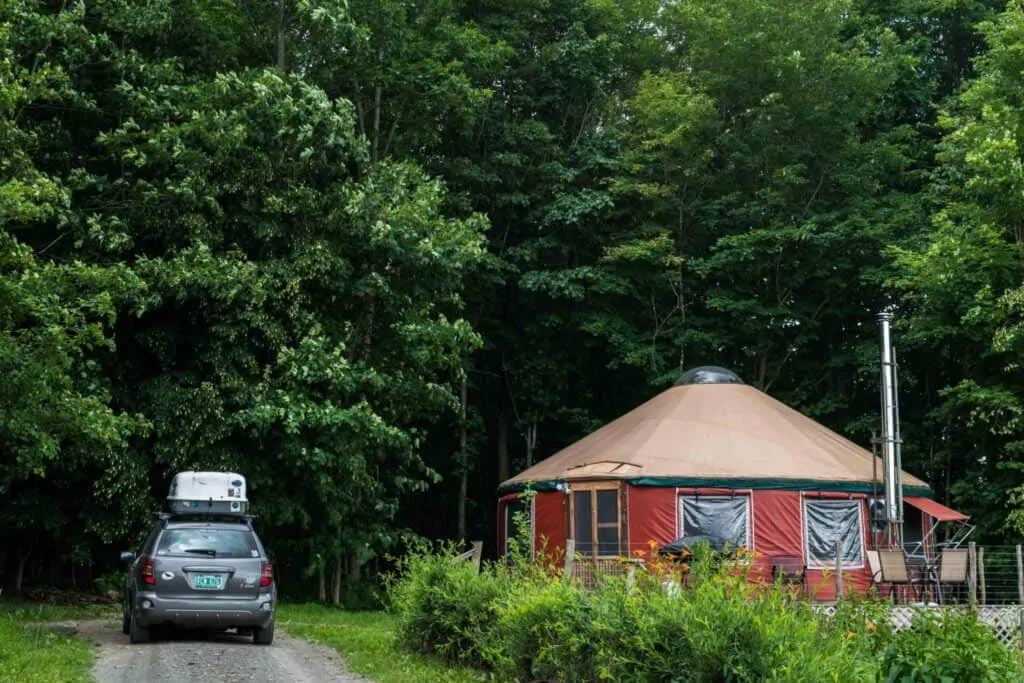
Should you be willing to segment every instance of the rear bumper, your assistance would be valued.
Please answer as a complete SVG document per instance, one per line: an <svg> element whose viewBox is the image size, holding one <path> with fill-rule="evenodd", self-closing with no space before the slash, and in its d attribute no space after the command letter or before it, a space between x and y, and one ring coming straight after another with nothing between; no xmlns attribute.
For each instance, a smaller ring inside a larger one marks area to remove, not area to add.
<svg viewBox="0 0 1024 683"><path fill-rule="evenodd" d="M160 598L154 593L147 592L136 595L134 607L137 621L141 627L164 624L202 628L260 627L267 625L273 618L274 610L274 594L268 593L260 594L257 599L243 600L203 599L172 599Z"/></svg>

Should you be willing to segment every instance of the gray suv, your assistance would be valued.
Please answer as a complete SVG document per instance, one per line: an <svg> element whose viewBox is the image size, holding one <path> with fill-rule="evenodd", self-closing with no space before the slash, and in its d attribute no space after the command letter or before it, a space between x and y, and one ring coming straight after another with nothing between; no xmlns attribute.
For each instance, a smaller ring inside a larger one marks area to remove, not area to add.
<svg viewBox="0 0 1024 683"><path fill-rule="evenodd" d="M163 514L145 542L138 556L131 552L122 552L122 559L130 565L123 592L123 633L128 635L131 643L150 642L152 626L172 626L224 630L235 629L241 634L251 634L256 644L271 645L274 635L274 611L277 595L271 562L252 526L252 517L183 517Z"/></svg>

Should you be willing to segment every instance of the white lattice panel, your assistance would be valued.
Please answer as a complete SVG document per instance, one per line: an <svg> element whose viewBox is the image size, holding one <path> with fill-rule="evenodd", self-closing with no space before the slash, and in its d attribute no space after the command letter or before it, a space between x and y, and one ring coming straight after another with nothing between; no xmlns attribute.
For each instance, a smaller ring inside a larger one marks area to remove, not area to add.
<svg viewBox="0 0 1024 683"><path fill-rule="evenodd" d="M1002 643L1010 647L1017 648L1021 646L1020 623L1022 606L994 606L990 605L977 607L978 618L983 622L991 626ZM891 607L890 617L893 628L899 630L907 628L913 624L916 614L922 610L934 610L965 609L934 606L900 606ZM818 611L828 616L834 615L836 610L835 606L831 604L822 604L815 607Z"/></svg>

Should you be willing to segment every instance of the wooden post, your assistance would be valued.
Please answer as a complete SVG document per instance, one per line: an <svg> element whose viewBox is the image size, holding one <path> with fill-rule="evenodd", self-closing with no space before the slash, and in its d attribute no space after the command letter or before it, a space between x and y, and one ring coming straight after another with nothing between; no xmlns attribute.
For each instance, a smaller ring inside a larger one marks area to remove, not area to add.
<svg viewBox="0 0 1024 683"><path fill-rule="evenodd" d="M1020 626L1019 633L1020 633L1019 652L1021 663L1024 664L1024 554L1022 554L1022 546L1018 543L1015 548L1016 554L1018 593L1018 601L1021 606L1018 611L1019 622Z"/></svg>
<svg viewBox="0 0 1024 683"><path fill-rule="evenodd" d="M574 539L567 539L565 551L564 576L567 578L572 578L575 556L575 543Z"/></svg>
<svg viewBox="0 0 1024 683"><path fill-rule="evenodd" d="M1021 665L1024 666L1024 608L1019 610L1019 630L1021 635L1021 639L1019 651L1019 660Z"/></svg>
<svg viewBox="0 0 1024 683"><path fill-rule="evenodd" d="M836 564L835 568L836 574L836 601L838 602L843 595L844 592L842 566L842 541L838 539L835 543L836 553Z"/></svg>
<svg viewBox="0 0 1024 683"><path fill-rule="evenodd" d="M475 566L477 571L479 572L481 566L483 543L482 541L473 541L472 546L473 552L471 560Z"/></svg>
<svg viewBox="0 0 1024 683"><path fill-rule="evenodd" d="M984 547L982 547L977 549L978 567L978 574L980 589L980 602L979 604L983 606L987 604L985 572L984 555Z"/></svg>
<svg viewBox="0 0 1024 683"><path fill-rule="evenodd" d="M969 598L969 604L972 610L977 607L977 559L976 546L975 542L971 541L968 548L969 556L968 578Z"/></svg>
<svg viewBox="0 0 1024 683"><path fill-rule="evenodd" d="M1022 547L1019 543L1016 547L1017 578L1018 590L1018 599L1020 604L1024 605L1024 554L1022 554Z"/></svg>

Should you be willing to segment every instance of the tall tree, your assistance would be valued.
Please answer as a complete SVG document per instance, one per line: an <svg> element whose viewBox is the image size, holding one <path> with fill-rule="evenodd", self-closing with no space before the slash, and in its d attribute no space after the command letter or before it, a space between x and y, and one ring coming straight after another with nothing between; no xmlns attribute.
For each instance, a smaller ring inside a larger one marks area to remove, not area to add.
<svg viewBox="0 0 1024 683"><path fill-rule="evenodd" d="M933 218L931 233L917 246L896 251L902 275L897 279L913 317L908 331L917 351L925 351L936 372L932 409L927 416L934 433L934 448L945 481L952 483L953 501L972 513L992 539L1000 537L1010 492L1023 483L1022 469L1024 404L1020 400L1024 380L1018 360L1022 349L1020 319L1024 297L1024 260L1021 253L1024 177L1021 168L1023 92L1018 81L1024 62L1018 46L1024 41L1024 10L1014 4L998 17L979 26L988 44L988 52L977 60L977 75L945 112L942 121L944 132L933 189L939 206ZM1020 515L1010 518L1019 526Z"/></svg>

